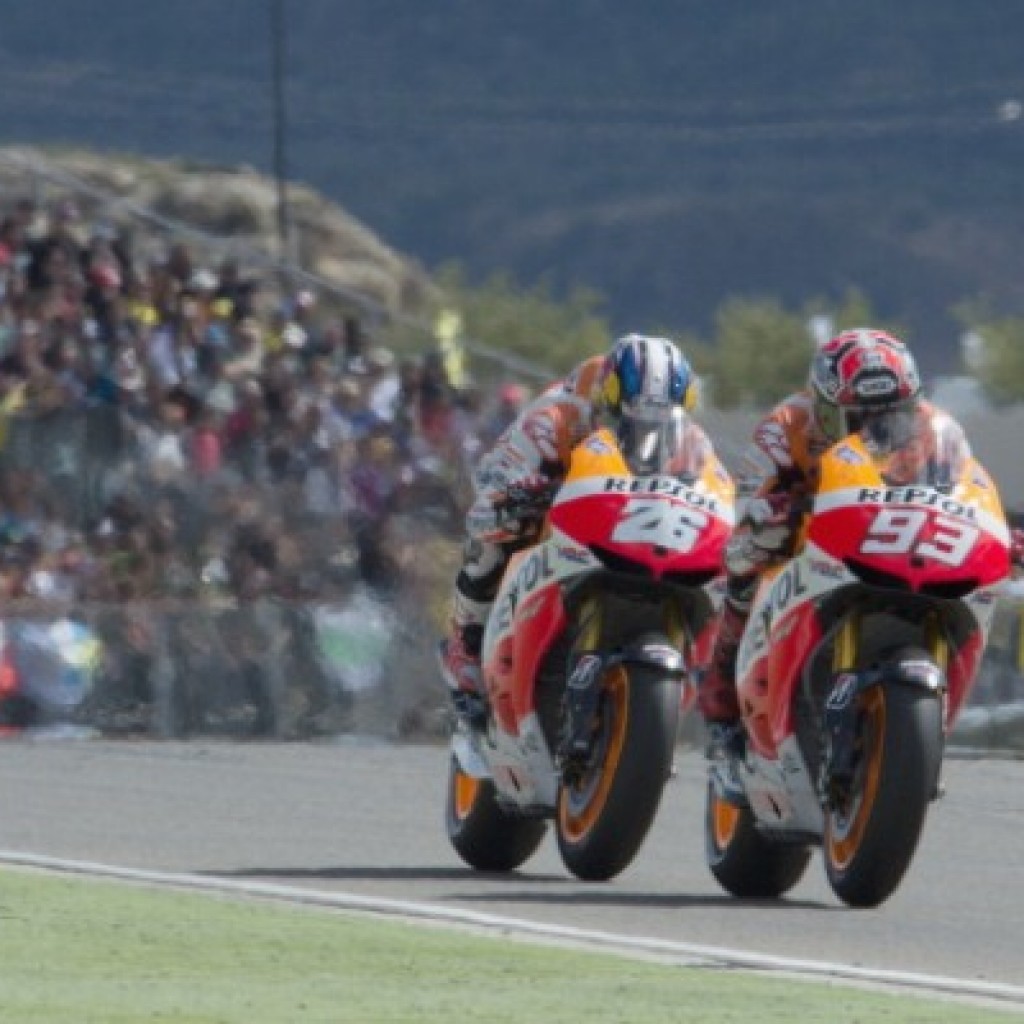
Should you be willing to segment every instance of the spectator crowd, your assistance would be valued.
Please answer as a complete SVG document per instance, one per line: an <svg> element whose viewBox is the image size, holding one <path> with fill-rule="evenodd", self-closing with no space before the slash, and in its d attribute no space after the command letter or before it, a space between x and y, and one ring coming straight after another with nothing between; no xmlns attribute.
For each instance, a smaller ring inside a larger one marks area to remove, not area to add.
<svg viewBox="0 0 1024 1024"><path fill-rule="evenodd" d="M71 614L87 618L105 642L108 680L128 676L144 663L142 691L161 673L182 676L181 637L192 636L191 653L204 647L195 637L198 621L256 601L290 608L342 599L357 585L397 594L416 545L413 526L428 516L455 528L467 464L527 397L517 384L498 389L493 405L450 385L439 350L396 356L358 317L310 287L293 287L276 274L247 268L235 258L203 259L192 244L127 231L85 216L72 198L45 205L28 198L0 198L0 585L5 617ZM218 639L241 662L259 660L259 629ZM140 683L123 681L122 689L140 697Z"/></svg>

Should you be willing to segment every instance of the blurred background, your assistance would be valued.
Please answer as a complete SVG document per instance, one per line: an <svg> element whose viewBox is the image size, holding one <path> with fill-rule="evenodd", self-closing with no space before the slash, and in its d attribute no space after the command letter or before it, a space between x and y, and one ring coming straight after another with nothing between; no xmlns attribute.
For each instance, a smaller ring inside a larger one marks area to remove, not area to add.
<svg viewBox="0 0 1024 1024"><path fill-rule="evenodd" d="M0 59L0 548L5 607L0 699L8 727L51 721L131 733L304 737L360 729L400 736L436 731L440 691L430 654L456 558L469 464L542 383L625 330L663 331L679 339L704 379L702 418L731 462L761 411L802 381L812 347L836 328L868 323L898 330L917 352L930 394L961 418L1015 517L1024 506L1024 469L1017 454L1024 421L1024 213L1021 202L1024 8L998 1L925 0L724 5L656 0L626 9L607 0L407 3L400 0L104 0L39 0L5 9ZM976 701L1004 709L1022 696L1019 608L1008 594Z"/></svg>

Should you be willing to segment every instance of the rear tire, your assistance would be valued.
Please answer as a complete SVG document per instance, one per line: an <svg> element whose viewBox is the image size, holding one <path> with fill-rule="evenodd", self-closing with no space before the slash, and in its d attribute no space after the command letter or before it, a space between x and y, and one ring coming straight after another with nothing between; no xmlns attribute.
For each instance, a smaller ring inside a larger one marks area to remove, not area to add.
<svg viewBox="0 0 1024 1024"><path fill-rule="evenodd" d="M813 851L805 845L789 845L768 840L757 830L753 814L749 808L738 808L720 798L714 786L708 783L705 819L705 853L708 866L722 888L739 899L777 900L795 886L803 876Z"/></svg>
<svg viewBox="0 0 1024 1024"><path fill-rule="evenodd" d="M670 776L681 704L679 679L665 677L662 670L650 666L618 664L607 670L601 684L604 691L594 766L574 784L563 782L559 790L556 812L556 828L560 854L567 869L580 880L605 881L620 873L635 857L654 820L666 782Z"/></svg>
<svg viewBox="0 0 1024 1024"><path fill-rule="evenodd" d="M943 748L941 701L936 693L903 685L876 686L861 695L861 758L846 806L826 812L823 853L828 881L836 895L851 907L877 907L896 890L912 860L937 783Z"/></svg>
<svg viewBox="0 0 1024 1024"><path fill-rule="evenodd" d="M544 819L521 817L505 812L497 802L494 784L490 780L476 779L462 772L456 759L453 755L450 760L445 820L448 838L461 859L469 866L479 871L510 872L522 865L538 848L546 833L547 823Z"/></svg>

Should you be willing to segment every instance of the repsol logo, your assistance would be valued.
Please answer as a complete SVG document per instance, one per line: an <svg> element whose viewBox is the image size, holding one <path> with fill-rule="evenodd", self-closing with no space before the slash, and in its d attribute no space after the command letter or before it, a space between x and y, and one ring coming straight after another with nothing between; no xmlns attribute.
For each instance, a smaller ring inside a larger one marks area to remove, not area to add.
<svg viewBox="0 0 1024 1024"><path fill-rule="evenodd" d="M550 550L545 547L534 552L521 566L514 582L500 602L495 612L498 630L506 630L512 625L519 602L523 599L542 583L554 577L555 573L550 564Z"/></svg>
<svg viewBox="0 0 1024 1024"><path fill-rule="evenodd" d="M512 624L518 602L518 596L517 589L513 586L506 594L501 601L497 609L496 616L496 622L498 630L503 632L509 629Z"/></svg>
<svg viewBox="0 0 1024 1024"><path fill-rule="evenodd" d="M616 478L608 479L605 483L605 492L610 493L635 494L657 494L680 498L692 506L714 513L718 507L717 499L711 496L697 491L678 480L670 477L651 477L638 479Z"/></svg>
<svg viewBox="0 0 1024 1024"><path fill-rule="evenodd" d="M769 598L763 610L763 626L766 631L770 631L772 622L792 605L808 593L809 588L804 577L803 568L799 562L794 562L778 577L773 585Z"/></svg>
<svg viewBox="0 0 1024 1024"><path fill-rule="evenodd" d="M904 487L900 488L861 488L858 494L858 503L890 504L911 504L935 508L945 514L973 520L976 516L976 509L972 506L954 500L932 489L917 487Z"/></svg>
<svg viewBox="0 0 1024 1024"><path fill-rule="evenodd" d="M524 595L532 591L542 582L554 577L555 573L550 565L550 550L546 547L542 547L531 555L523 565L519 572L517 580L517 587Z"/></svg>

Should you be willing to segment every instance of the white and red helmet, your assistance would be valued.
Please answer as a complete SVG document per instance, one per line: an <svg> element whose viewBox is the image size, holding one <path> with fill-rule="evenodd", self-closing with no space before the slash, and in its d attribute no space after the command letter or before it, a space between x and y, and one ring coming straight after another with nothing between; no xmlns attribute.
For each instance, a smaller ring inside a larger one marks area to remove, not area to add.
<svg viewBox="0 0 1024 1024"><path fill-rule="evenodd" d="M921 381L914 358L901 340L881 330L859 328L842 332L820 347L812 362L808 384L813 399L815 415L820 429L830 441L835 442L850 433L861 429L870 418L897 412L909 412L915 408L921 392Z"/></svg>

